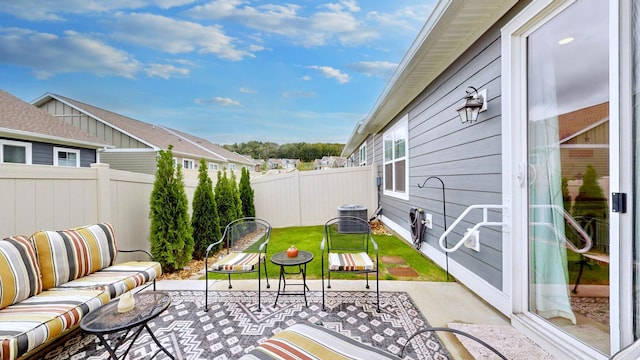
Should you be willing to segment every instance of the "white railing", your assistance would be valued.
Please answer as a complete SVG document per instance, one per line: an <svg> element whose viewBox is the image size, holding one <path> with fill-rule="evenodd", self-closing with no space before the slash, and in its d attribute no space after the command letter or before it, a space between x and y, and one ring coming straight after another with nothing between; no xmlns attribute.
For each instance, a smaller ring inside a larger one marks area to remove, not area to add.
<svg viewBox="0 0 640 360"><path fill-rule="evenodd" d="M507 225L501 221L497 222L488 220L488 211L491 209L498 209L502 210L507 209L507 205L487 204L470 205L465 210L443 234L439 237L439 245L442 250L448 253L456 251L473 235L475 231L484 226L502 226ZM577 253L586 253L592 248L592 240L590 235L568 214L564 208L556 205L530 205L530 209L551 209L561 214L570 226L577 231L580 236L584 241L585 245L583 248L578 248L568 239L564 233L559 232L553 224L546 222L531 222L529 226L537 226L549 228L559 239L563 240L569 249ZM483 209L483 220L475 225L465 233L461 240L456 243L454 247L448 248L445 243L445 239L468 214L475 209Z"/></svg>

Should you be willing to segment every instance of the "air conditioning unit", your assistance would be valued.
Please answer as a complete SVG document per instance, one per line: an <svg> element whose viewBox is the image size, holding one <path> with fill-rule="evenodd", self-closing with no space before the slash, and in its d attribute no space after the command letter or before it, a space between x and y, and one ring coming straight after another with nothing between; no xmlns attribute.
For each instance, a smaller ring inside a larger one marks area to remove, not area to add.
<svg viewBox="0 0 640 360"><path fill-rule="evenodd" d="M361 205L347 204L349 205L342 205L338 207L338 216L347 216L356 217L368 222L367 213L367 208ZM363 232L358 223L353 222L349 221L340 221L338 224L338 231L341 233L352 233Z"/></svg>

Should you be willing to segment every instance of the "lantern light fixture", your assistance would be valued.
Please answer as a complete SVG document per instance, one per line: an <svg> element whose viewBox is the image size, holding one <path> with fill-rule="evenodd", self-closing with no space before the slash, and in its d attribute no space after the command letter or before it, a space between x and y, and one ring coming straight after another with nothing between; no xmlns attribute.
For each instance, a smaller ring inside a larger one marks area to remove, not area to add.
<svg viewBox="0 0 640 360"><path fill-rule="evenodd" d="M465 101L464 105L457 110L460 119L463 124L469 122L473 122L477 121L478 115L481 112L487 110L487 90L485 89L479 92L475 87L469 86L466 90L466 95L464 99Z"/></svg>

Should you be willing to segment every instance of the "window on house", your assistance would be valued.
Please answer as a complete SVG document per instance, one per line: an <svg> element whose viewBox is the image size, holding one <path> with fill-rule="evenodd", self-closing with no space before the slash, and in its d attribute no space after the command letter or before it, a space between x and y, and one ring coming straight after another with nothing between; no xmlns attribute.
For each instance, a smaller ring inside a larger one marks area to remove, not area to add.
<svg viewBox="0 0 640 360"><path fill-rule="evenodd" d="M408 135L408 116L405 116L400 122L385 132L383 139L384 165L383 169L384 189L385 195L396 196L404 199L408 199L408 194L406 186L408 175L407 143Z"/></svg>
<svg viewBox="0 0 640 360"><path fill-rule="evenodd" d="M367 163L367 152L366 143L359 148L359 165L362 166L366 165Z"/></svg>
<svg viewBox="0 0 640 360"><path fill-rule="evenodd" d="M183 159L182 164L184 169L194 169L194 161L190 159Z"/></svg>
<svg viewBox="0 0 640 360"><path fill-rule="evenodd" d="M219 167L218 164L209 162L208 165L208 170L213 171L217 171Z"/></svg>
<svg viewBox="0 0 640 360"><path fill-rule="evenodd" d="M53 156L53 165L55 166L76 167L80 167L80 150L64 148L54 147Z"/></svg>
<svg viewBox="0 0 640 360"><path fill-rule="evenodd" d="M5 140L0 140L0 162L8 163L12 163L31 164L32 159L31 154L31 143L27 143L15 141Z"/></svg>
<svg viewBox="0 0 640 360"><path fill-rule="evenodd" d="M229 164L229 168L231 171L235 171L236 169L236 164Z"/></svg>

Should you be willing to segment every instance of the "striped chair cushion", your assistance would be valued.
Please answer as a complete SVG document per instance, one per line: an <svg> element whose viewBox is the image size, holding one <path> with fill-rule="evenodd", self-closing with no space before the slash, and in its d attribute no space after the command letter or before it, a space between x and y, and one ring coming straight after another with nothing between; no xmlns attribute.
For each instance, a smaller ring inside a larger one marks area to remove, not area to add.
<svg viewBox="0 0 640 360"><path fill-rule="evenodd" d="M236 252L232 252L211 265L211 271L250 271L255 270L257 265L265 259L265 254Z"/></svg>
<svg viewBox="0 0 640 360"><path fill-rule="evenodd" d="M96 290L44 291L38 295L25 300L19 303L0 310L0 359L15 359L34 349L55 339L62 333L79 325L81 318L91 311L109 301L108 295L102 291Z"/></svg>
<svg viewBox="0 0 640 360"><path fill-rule="evenodd" d="M328 255L329 265L329 270L334 271L353 271L374 270L374 263L365 251L360 253L331 253Z"/></svg>
<svg viewBox="0 0 640 360"><path fill-rule="evenodd" d="M114 265L78 279L63 284L51 290L57 290L61 289L65 290L76 289L99 289L107 292L112 299L151 280L156 279L161 273L161 265L156 262L144 262L132 261Z"/></svg>
<svg viewBox="0 0 640 360"><path fill-rule="evenodd" d="M23 236L13 236L0 241L0 309L19 302L38 294L42 291L42 285L40 269L38 265L37 258L34 247L27 237Z"/></svg>
<svg viewBox="0 0 640 360"><path fill-rule="evenodd" d="M391 354L341 334L316 325L300 324L295 324L271 337L247 354L239 359L243 360L266 359L295 359L299 360L314 359L365 359L369 360L388 359L400 359Z"/></svg>
<svg viewBox="0 0 640 360"><path fill-rule="evenodd" d="M32 235L32 240L35 245L42 274L43 289L49 289L100 270L113 264L115 260L117 249L113 227L108 222L61 231L40 231Z"/></svg>

